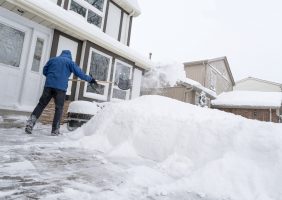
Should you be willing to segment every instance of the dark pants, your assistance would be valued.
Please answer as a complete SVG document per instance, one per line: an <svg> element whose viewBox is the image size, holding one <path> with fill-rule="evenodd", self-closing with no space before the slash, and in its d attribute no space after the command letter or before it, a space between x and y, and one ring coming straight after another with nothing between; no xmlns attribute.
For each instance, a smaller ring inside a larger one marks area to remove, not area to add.
<svg viewBox="0 0 282 200"><path fill-rule="evenodd" d="M63 109L66 93L65 91L57 89L46 87L45 87L42 95L36 107L32 113L36 118L37 119L39 118L42 113L44 109L48 104L51 99L54 98L55 104L55 112L52 125L52 131L60 128L60 123L63 111Z"/></svg>

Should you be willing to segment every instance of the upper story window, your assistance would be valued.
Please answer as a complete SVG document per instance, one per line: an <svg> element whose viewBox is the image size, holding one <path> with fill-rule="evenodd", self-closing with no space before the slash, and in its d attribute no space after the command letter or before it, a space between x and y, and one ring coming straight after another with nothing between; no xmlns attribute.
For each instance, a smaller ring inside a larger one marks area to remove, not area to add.
<svg viewBox="0 0 282 200"><path fill-rule="evenodd" d="M113 3L111 1L109 4L108 16L107 21L106 28L105 32L112 37L126 45L127 45L128 36L129 32L130 16L124 11Z"/></svg>
<svg viewBox="0 0 282 200"><path fill-rule="evenodd" d="M104 8L105 0L71 0L70 2L69 9L75 12L83 17L87 20L87 22L95 25L100 28L102 27L104 16Z"/></svg>
<svg viewBox="0 0 282 200"><path fill-rule="evenodd" d="M104 2L104 0L84 0L86 1L90 4L97 8L99 10L103 12Z"/></svg>

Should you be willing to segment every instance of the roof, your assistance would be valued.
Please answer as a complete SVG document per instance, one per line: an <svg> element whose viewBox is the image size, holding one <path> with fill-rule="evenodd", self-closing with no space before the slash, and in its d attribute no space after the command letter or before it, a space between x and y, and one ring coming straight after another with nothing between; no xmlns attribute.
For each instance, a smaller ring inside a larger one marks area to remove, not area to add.
<svg viewBox="0 0 282 200"><path fill-rule="evenodd" d="M40 17L52 23L58 27L63 27L63 29L77 35L85 40L88 40L114 53L118 55L134 62L138 67L148 70L153 66L153 63L147 58L141 55L131 48L125 45L106 34L102 30L97 27L93 25L88 23L87 21L73 13L67 11L48 0L11 0L8 1L12 3L23 8L30 12L35 14Z"/></svg>
<svg viewBox="0 0 282 200"><path fill-rule="evenodd" d="M274 82L261 79L253 77L249 77L242 79L238 81L236 81L236 84L250 80L252 80L265 83L270 84L277 86L278 86L282 87L282 84L280 83L278 83Z"/></svg>
<svg viewBox="0 0 282 200"><path fill-rule="evenodd" d="M140 15L141 14L141 10L139 4L138 5L138 0L113 0L113 2L115 2L117 4L129 13L133 15L132 16L136 17Z"/></svg>
<svg viewBox="0 0 282 200"><path fill-rule="evenodd" d="M184 67L186 67L198 65L202 64L202 65L211 63L217 61L223 60L224 61L230 78L233 85L235 85L234 77L233 77L230 67L229 63L226 56L222 57L221 57L210 59L196 61L186 62L184 63Z"/></svg>
<svg viewBox="0 0 282 200"><path fill-rule="evenodd" d="M246 91L233 91L231 92L227 92L220 94L214 101L213 99L211 103L214 107L229 108L279 108L281 107L282 99L282 93L280 92L268 92Z"/></svg>
<svg viewBox="0 0 282 200"><path fill-rule="evenodd" d="M198 82L188 78L184 79L186 80L182 80L177 83L177 85L181 85L186 87L190 87L192 86L194 90L201 92L203 91L204 92L210 97L214 99L217 97L216 93L213 91L203 86Z"/></svg>

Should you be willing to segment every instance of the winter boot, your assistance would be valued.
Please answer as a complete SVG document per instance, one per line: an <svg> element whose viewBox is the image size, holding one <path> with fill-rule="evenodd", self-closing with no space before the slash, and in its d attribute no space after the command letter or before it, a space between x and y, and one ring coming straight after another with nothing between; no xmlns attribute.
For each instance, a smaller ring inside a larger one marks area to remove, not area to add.
<svg viewBox="0 0 282 200"><path fill-rule="evenodd" d="M25 133L30 134L32 134L32 131L37 119L35 115L31 115L29 119L28 118L27 123L25 129Z"/></svg>
<svg viewBox="0 0 282 200"><path fill-rule="evenodd" d="M60 135L60 133L59 129L55 129L51 131L51 136L56 136Z"/></svg>

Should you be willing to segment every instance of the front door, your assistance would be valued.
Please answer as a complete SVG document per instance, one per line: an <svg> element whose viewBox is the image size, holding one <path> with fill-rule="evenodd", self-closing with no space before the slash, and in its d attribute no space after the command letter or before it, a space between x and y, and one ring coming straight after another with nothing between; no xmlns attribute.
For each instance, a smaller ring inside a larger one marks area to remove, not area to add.
<svg viewBox="0 0 282 200"><path fill-rule="evenodd" d="M43 76L43 68L46 62L48 57L47 52L47 48L49 40L49 39L48 35L42 33L37 31L34 31L32 39L29 57L26 71L24 77L23 91L20 100L20 104L30 108L31 109L36 105L41 95L43 88L44 83Z"/></svg>
<svg viewBox="0 0 282 200"><path fill-rule="evenodd" d="M49 56L50 42L52 31L49 29L33 22L7 10L0 7L0 108L16 110L31 111L38 101L43 85L42 86L43 80L42 69Z"/></svg>

